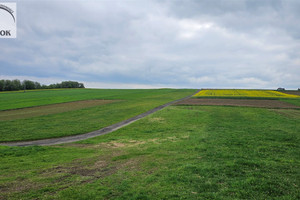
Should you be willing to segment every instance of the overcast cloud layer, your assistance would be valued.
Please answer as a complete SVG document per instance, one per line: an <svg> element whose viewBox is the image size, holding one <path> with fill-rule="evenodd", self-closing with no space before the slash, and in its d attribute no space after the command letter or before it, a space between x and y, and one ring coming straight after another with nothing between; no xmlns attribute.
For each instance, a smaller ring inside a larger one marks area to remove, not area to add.
<svg viewBox="0 0 300 200"><path fill-rule="evenodd" d="M254 0L250 1L236 0L206 0L186 0L182 1L170 0L102 1L80 0L74 1L35 1L23 0L17 1L18 23L18 32L17 39L0 39L0 79L7 78L29 79L47 84L67 80L74 80L85 83L86 87L111 88L151 88L164 87L187 88L271 88L284 87L290 89L297 89L300 85L300 0L286 0L282 1L270 0Z"/></svg>

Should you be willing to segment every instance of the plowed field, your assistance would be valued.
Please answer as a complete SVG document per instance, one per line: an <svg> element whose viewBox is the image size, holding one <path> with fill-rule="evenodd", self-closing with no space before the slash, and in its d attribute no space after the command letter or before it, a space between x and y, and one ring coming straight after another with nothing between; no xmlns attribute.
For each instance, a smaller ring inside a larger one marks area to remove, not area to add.
<svg viewBox="0 0 300 200"><path fill-rule="evenodd" d="M176 105L211 105L230 106L243 106L254 107L273 108L300 108L299 106L293 105L289 103L277 100L266 100L246 99L203 99L191 98L177 103Z"/></svg>
<svg viewBox="0 0 300 200"><path fill-rule="evenodd" d="M300 96L300 91L282 91L282 93L294 95L296 95Z"/></svg>

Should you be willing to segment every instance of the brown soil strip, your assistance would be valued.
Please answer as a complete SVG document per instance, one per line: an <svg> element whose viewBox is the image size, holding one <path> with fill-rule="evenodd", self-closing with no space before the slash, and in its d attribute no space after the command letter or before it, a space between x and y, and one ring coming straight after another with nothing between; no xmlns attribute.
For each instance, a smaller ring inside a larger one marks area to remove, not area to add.
<svg viewBox="0 0 300 200"><path fill-rule="evenodd" d="M296 95L300 96L300 91L279 91L286 94Z"/></svg>
<svg viewBox="0 0 300 200"><path fill-rule="evenodd" d="M209 99L203 98L205 99L195 98L192 98L176 103L176 105L211 105L230 106L244 106L253 107L272 108L300 108L300 107L289 103L277 100L264 100L244 99Z"/></svg>
<svg viewBox="0 0 300 200"><path fill-rule="evenodd" d="M27 118L46 115L51 114L63 113L64 112L82 109L110 103L114 102L116 100L85 100L83 101L78 101L65 103L53 104L49 105L32 107L28 108L18 109L12 110L0 111L0 121L11 120Z"/></svg>

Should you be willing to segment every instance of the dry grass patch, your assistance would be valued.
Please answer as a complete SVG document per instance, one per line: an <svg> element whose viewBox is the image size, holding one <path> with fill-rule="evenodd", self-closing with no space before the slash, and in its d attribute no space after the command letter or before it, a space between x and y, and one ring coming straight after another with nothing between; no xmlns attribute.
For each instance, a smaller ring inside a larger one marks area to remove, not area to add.
<svg viewBox="0 0 300 200"><path fill-rule="evenodd" d="M179 137L177 136L175 136L163 138L155 138L143 140L117 140L108 142L104 142L97 144L88 144L72 143L61 145L56 146L59 147L63 148L67 146L68 147L84 148L89 149L102 149L106 150L113 149L117 149L121 150L127 148L136 147L140 145L145 145L151 143L158 144L162 144L160 143L171 141L171 142L175 142L182 139L186 139L189 138L189 135L183 135ZM113 151L116 152L118 151Z"/></svg>
<svg viewBox="0 0 300 200"><path fill-rule="evenodd" d="M139 145L144 144L147 142L145 141L139 141L135 140L131 140L129 141L113 141L99 144L98 146L97 144L98 148L100 145L100 147L109 148L122 148L138 146Z"/></svg>
<svg viewBox="0 0 300 200"><path fill-rule="evenodd" d="M161 117L153 117L148 119L150 123L151 122L154 123L152 122L157 123L155 122L160 123L161 123L165 122L165 119Z"/></svg>
<svg viewBox="0 0 300 200"><path fill-rule="evenodd" d="M115 141L105 142L97 144L89 144L71 143L57 146L63 148L67 146L70 147L82 148L93 149L115 149L120 148L133 147L138 145L145 144L147 141L127 140L117 140Z"/></svg>
<svg viewBox="0 0 300 200"><path fill-rule="evenodd" d="M115 100L87 100L83 101L78 101L65 103L53 104L49 105L26 108L11 110L0 111L0 121L20 119L33 117L46 115L53 114L61 113L69 111L77 110L96 106L111 103L117 101Z"/></svg>

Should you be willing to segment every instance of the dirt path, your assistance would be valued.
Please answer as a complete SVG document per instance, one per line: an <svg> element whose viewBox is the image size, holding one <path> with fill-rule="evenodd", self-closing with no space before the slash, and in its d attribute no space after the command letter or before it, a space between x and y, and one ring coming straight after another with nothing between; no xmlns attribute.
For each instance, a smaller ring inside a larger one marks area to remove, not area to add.
<svg viewBox="0 0 300 200"><path fill-rule="evenodd" d="M84 134L79 135L69 136L58 138L44 139L40 140L28 141L14 142L10 142L0 143L0 145L11 146L33 146L31 145L47 146L66 143L69 143L83 140L110 133L121 128L130 124L153 113L162 109L170 105L189 98L195 94L188 96L165 104L160 106L141 114L131 118L101 129L91 132Z"/></svg>

